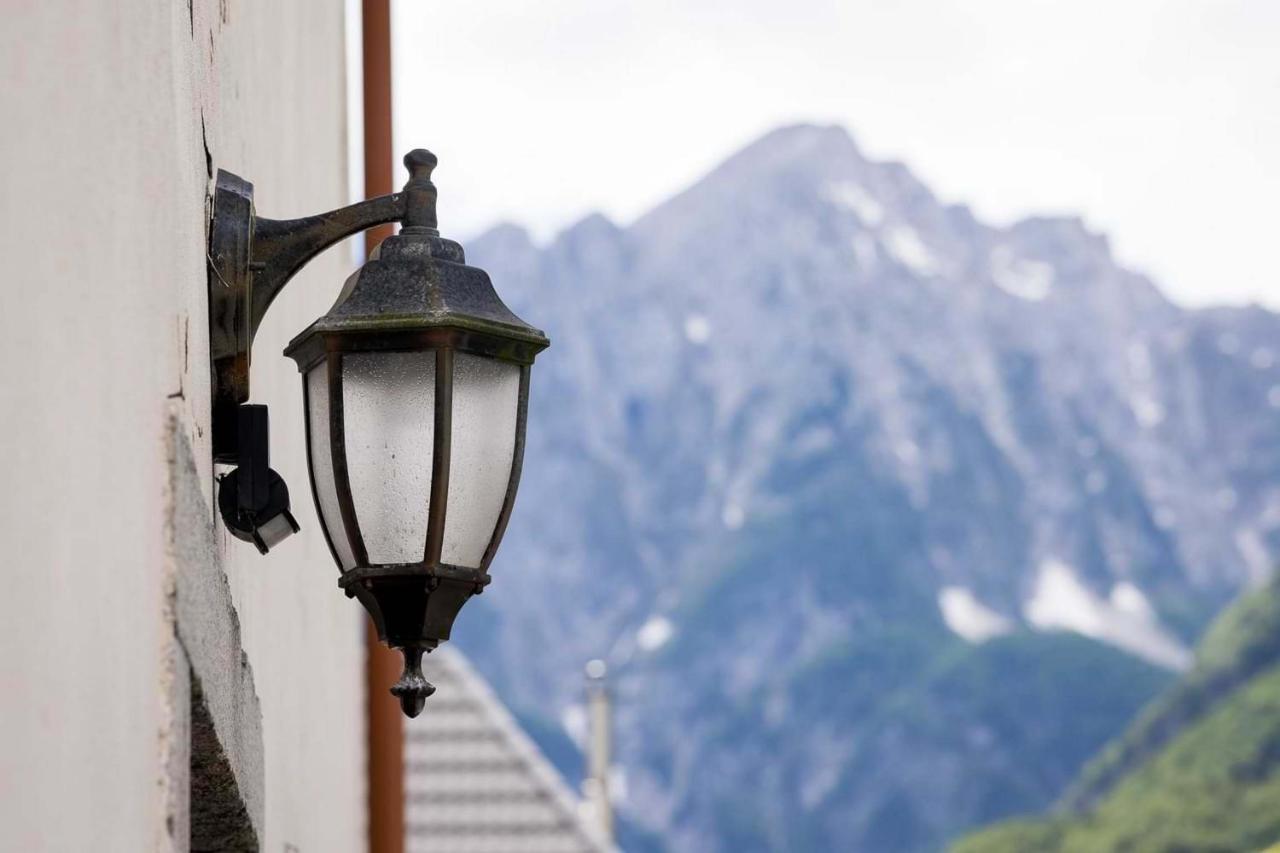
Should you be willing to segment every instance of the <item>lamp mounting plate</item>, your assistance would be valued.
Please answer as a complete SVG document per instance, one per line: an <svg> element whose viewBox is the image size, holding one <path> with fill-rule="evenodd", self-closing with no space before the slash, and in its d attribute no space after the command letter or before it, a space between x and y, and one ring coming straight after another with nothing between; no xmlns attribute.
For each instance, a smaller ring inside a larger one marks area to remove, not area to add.
<svg viewBox="0 0 1280 853"><path fill-rule="evenodd" d="M248 400L250 345L252 336L249 312L252 277L249 266L253 237L254 213L252 184L233 174L219 170L214 193L208 253L210 344L213 396L213 423L212 438L215 461L234 462L236 458L237 434L237 407Z"/></svg>
<svg viewBox="0 0 1280 853"><path fill-rule="evenodd" d="M434 187L428 180L432 163L421 157L411 165L411 179L405 190L314 216L288 220L273 220L255 216L252 183L221 169L216 176L209 233L208 264L210 351L212 374L212 436L214 461L230 463L236 462L236 407L249 400L249 372L252 341L265 313L279 292L307 262L334 243L379 224L422 218L427 207L434 220Z"/></svg>

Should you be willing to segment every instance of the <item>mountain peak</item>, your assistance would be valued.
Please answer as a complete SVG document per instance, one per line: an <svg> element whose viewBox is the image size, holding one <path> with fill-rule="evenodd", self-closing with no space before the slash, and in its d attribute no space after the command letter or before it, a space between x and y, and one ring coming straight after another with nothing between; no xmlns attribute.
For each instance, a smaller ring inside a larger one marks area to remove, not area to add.
<svg viewBox="0 0 1280 853"><path fill-rule="evenodd" d="M587 239L604 238L611 238L617 235L621 230L618 225L603 213L596 211L586 215L566 229L561 236L562 239L567 237L580 236Z"/></svg>
<svg viewBox="0 0 1280 853"><path fill-rule="evenodd" d="M767 133L740 150L726 162L727 166L741 159L760 165L760 161L777 162L843 159L853 158L860 161L864 158L851 135L844 127L837 125L822 125L801 123L780 127Z"/></svg>
<svg viewBox="0 0 1280 853"><path fill-rule="evenodd" d="M769 176L784 175L792 179L799 177L821 178L831 173L842 174L850 170L860 170L866 167L867 161L846 129L833 125L795 124L770 131L731 155L699 183L727 183L738 184L742 181L760 180Z"/></svg>
<svg viewBox="0 0 1280 853"><path fill-rule="evenodd" d="M522 250L534 247L534 242L528 230L521 225L510 221L501 221L468 240L469 243L490 243L502 246L505 249L517 249Z"/></svg>
<svg viewBox="0 0 1280 853"><path fill-rule="evenodd" d="M821 192L825 185L837 181L863 178L875 166L866 160L847 130L835 125L795 124L770 131L731 155L712 171L683 192L660 205L636 221L636 228L650 237L691 229L701 221L708 210L740 210L744 202L759 207L771 207L781 193L793 194L806 191Z"/></svg>

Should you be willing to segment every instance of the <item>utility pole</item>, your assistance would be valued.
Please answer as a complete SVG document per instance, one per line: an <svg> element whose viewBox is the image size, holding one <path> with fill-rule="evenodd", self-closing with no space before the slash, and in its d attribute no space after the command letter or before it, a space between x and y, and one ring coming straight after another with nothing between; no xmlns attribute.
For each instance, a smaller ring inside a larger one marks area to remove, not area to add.
<svg viewBox="0 0 1280 853"><path fill-rule="evenodd" d="M614 819L609 787L612 741L611 698L606 682L607 666L603 660L596 659L589 662L585 667L589 725L589 740L587 762L587 776L583 784L584 796L598 824L604 838L611 846L614 841Z"/></svg>

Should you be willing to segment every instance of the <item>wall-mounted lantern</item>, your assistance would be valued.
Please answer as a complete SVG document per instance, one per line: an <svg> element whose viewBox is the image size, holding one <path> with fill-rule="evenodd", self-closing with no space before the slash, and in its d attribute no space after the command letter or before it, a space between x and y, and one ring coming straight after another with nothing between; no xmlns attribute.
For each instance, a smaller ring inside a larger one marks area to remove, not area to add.
<svg viewBox="0 0 1280 853"><path fill-rule="evenodd" d="M421 676L421 655L448 638L458 610L490 581L487 571L506 528L520 478L531 364L549 340L506 309L484 271L466 265L461 245L439 237L435 212L436 190L430 179L437 158L417 149L404 157L411 176L403 191L312 217L284 222L255 217L250 183L226 172L218 172L210 235L209 265L214 459L239 466L221 481L220 509L230 531L265 551L296 530L283 481L266 465L266 410L247 405L251 342L265 311L289 279L316 254L345 237L380 223L401 221L401 233L385 240L347 281L332 309L293 339L285 351L302 373L311 487L324 535L341 573L338 585L367 608L382 641L404 653L405 671L392 689L406 714L416 717L434 688Z"/></svg>

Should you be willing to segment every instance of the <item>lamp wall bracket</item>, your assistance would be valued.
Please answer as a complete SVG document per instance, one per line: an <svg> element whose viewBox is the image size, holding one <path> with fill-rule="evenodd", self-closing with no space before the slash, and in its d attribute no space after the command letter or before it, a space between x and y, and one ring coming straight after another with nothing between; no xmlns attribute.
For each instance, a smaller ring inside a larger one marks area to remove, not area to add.
<svg viewBox="0 0 1280 853"><path fill-rule="evenodd" d="M374 198L314 216L278 221L255 215L252 183L221 169L216 176L208 245L208 270L210 345L212 372L212 437L214 461L234 464L237 458L237 407L249 400L249 371L253 339L269 307L286 284L317 254L347 237L380 224L396 222L434 232L436 189L430 178L437 159L426 150L415 150L404 158L411 177L401 192Z"/></svg>

